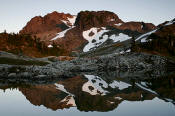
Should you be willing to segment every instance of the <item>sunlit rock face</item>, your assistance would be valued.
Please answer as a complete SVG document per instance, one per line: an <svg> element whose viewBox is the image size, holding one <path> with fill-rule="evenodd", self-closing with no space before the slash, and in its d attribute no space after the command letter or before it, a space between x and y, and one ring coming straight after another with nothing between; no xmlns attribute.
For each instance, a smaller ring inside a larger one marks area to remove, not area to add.
<svg viewBox="0 0 175 116"><path fill-rule="evenodd" d="M69 27L70 26L72 26L72 21L70 20L74 18L74 16L70 14L60 13L59 13L55 11L53 12L48 14L43 17L41 16L37 16L31 19L27 24L20 32L22 34L37 34L49 31L57 30L57 31L61 30L60 31L65 29Z"/></svg>

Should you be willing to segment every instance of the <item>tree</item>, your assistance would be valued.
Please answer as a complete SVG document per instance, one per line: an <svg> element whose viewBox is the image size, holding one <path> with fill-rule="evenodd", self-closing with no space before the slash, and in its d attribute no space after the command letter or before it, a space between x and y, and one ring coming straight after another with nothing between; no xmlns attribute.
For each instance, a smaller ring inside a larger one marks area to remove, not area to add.
<svg viewBox="0 0 175 116"><path fill-rule="evenodd" d="M131 52L135 52L136 48L135 38L136 37L132 36L131 41Z"/></svg>
<svg viewBox="0 0 175 116"><path fill-rule="evenodd" d="M7 34L6 30L4 30L4 34Z"/></svg>

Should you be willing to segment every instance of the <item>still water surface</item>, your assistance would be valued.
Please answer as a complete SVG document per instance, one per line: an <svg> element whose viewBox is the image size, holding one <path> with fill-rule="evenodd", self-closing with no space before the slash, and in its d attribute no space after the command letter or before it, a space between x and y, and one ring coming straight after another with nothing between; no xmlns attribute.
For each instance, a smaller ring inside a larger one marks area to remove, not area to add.
<svg viewBox="0 0 175 116"><path fill-rule="evenodd" d="M9 84L1 82L0 87L0 112L2 116L56 116L60 115L67 116L69 115L74 116L107 116L129 116L133 115L138 116L175 116L175 77L162 77L154 79L138 80L118 78L108 78L91 75L82 75L80 76L72 77L49 84L25 84L21 85L10 83Z"/></svg>

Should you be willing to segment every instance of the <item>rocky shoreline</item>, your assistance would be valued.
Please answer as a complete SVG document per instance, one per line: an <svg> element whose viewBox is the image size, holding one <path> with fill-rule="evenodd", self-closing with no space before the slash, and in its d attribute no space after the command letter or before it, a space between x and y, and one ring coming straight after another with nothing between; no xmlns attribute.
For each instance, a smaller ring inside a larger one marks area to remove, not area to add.
<svg viewBox="0 0 175 116"><path fill-rule="evenodd" d="M168 65L170 64L174 65L175 63L174 62L169 60L164 57L142 53L126 53L124 54L118 54L120 55L113 54L95 57L81 58L77 58L73 60L69 61L59 61L43 66L32 66L16 65L0 64L0 78L3 79L25 79L40 80L44 80L60 78L70 77L76 74L88 73L95 74L101 74L105 75L109 72L115 76L127 77L136 78L146 78L149 74L149 78L151 74L154 77L167 74L168 69Z"/></svg>

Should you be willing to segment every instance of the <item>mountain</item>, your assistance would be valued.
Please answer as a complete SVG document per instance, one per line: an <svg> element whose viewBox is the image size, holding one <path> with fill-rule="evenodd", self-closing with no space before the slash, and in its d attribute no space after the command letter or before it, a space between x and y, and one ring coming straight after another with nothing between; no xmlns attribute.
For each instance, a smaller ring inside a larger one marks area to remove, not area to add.
<svg viewBox="0 0 175 116"><path fill-rule="evenodd" d="M74 16L70 14L59 13L55 11L53 12L48 14L43 17L41 16L37 16L31 19L27 24L20 32L22 34L35 34L52 31L60 31L64 30L73 25L74 21L76 17L77 16Z"/></svg>
<svg viewBox="0 0 175 116"><path fill-rule="evenodd" d="M48 14L43 17L41 16L37 16L31 19L27 24L19 33L22 34L29 34L34 35L44 40L45 41L54 37L56 33L57 33L69 28L69 27L73 26L73 25L75 21L76 16L70 15L72 14L59 13L55 11L53 12Z"/></svg>
<svg viewBox="0 0 175 116"><path fill-rule="evenodd" d="M70 55L77 56L77 54L86 54L90 55L91 53L97 55L101 55L106 54L115 53L119 54L125 51L130 51L132 44L132 38L134 37L138 43L135 51L136 52L140 51L145 52L152 50L152 51L148 53L152 53L161 54L158 52L165 53L162 55L169 55L170 52L174 51L172 46L174 46L173 40L172 38L172 42L168 42L170 37L173 38L174 32L174 20L168 22L168 21L157 26L157 27L151 23L137 22L132 21L130 22L125 22L120 19L115 13L108 11L82 11L77 14L77 16L69 14L61 13L55 11L48 14L43 17L39 16L32 18L20 32L19 36L27 35L31 35L31 41L35 40L34 43L38 42L43 44L38 46L34 44L33 48L37 48L31 51L38 51L37 49L39 48L46 49L41 51L48 52L48 53L44 55L35 55L25 51L30 51L29 47L24 46L26 42L23 41L24 45L23 46L21 40L21 46L9 47L13 45L11 44L9 45L8 41L3 40L6 44L2 45L0 49L4 51L13 51L16 49L20 48L20 51L26 55L34 57L44 56L51 55L65 55L69 56ZM152 41L158 40L163 43L154 42L145 44L146 40L145 40L148 35L148 38L158 38ZM162 46L168 46L168 44L173 45L168 48ZM161 45L161 50L157 47ZM51 50L54 48L56 50ZM173 55L174 53L170 54Z"/></svg>
<svg viewBox="0 0 175 116"><path fill-rule="evenodd" d="M133 36L137 36L144 33L152 30L156 28L157 27L150 23L138 22L125 22L120 19L115 13L107 11L81 11L77 16L73 16L73 15L55 12L48 14L47 15L43 17L39 16L32 18L27 24L20 32L22 34L32 34L32 36L35 36L39 38L47 44L45 45L51 46L53 43L57 45L61 48L66 50L67 52L68 50L67 55L71 55L72 51L83 52L87 52L91 50L95 49L100 46L108 40L112 40L114 43L120 41L124 41L129 39Z"/></svg>

